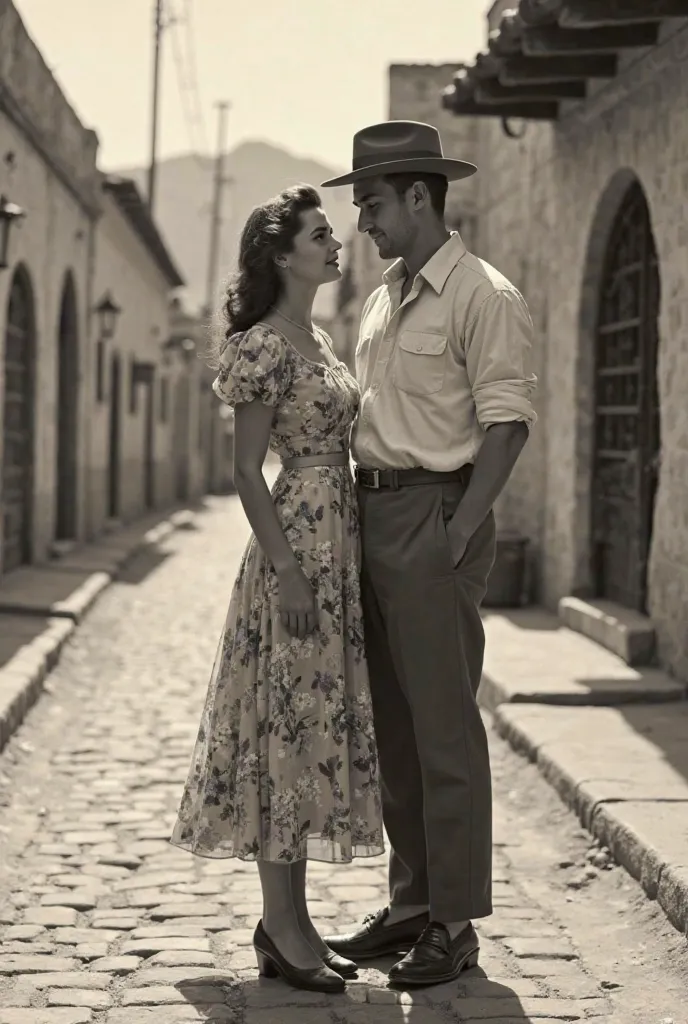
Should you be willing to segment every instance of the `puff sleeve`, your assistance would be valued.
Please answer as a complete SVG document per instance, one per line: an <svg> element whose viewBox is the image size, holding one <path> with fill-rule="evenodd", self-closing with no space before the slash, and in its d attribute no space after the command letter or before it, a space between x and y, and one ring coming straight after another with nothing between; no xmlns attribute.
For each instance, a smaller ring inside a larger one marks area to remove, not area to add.
<svg viewBox="0 0 688 1024"><path fill-rule="evenodd" d="M243 333L231 336L220 357L220 366L213 387L215 394L230 407L256 400L273 408L277 406L290 385L287 361L287 352L285 343L278 334L267 329L253 328Z"/></svg>

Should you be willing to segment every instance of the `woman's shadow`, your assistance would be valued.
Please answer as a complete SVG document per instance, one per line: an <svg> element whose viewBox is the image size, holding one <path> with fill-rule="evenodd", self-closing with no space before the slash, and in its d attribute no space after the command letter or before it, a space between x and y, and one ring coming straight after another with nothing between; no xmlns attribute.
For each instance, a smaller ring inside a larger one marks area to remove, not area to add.
<svg viewBox="0 0 688 1024"><path fill-rule="evenodd" d="M394 961L392 957L369 962L347 985L343 994L331 995L294 989L279 979L275 980L220 970L178 982L174 986L196 1013L188 1021L211 1021L215 1024L240 1024L252 1010L274 1011L277 1024L280 1009L304 1010L303 1024L310 1024L319 1018L308 1013L309 1009L346 1009L346 1024L368 1024L378 1020L387 1024L432 1024L451 1019L467 1022L484 1020L487 1005L500 1020L508 1020L510 1024L529 1024L533 1019L526 1011L520 999L508 984L491 981L480 966L464 972L451 983L424 988L391 987L386 975ZM370 990L388 992L389 996L368 998ZM393 993L406 993L401 1002L393 1002ZM434 1009L437 1017L427 1014Z"/></svg>

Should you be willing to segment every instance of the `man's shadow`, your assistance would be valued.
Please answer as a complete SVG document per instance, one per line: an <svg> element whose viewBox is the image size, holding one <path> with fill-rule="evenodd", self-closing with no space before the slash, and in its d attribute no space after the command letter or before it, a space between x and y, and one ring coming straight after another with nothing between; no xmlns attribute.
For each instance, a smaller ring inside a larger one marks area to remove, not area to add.
<svg viewBox="0 0 688 1024"><path fill-rule="evenodd" d="M174 987L195 1010L199 1019L219 1024L240 1024L247 1010L279 1010L287 1007L306 1011L310 1008L346 1008L358 1011L355 1017L357 1024L367 1024L366 1011L372 1018L379 1016L388 1024L413 1024L415 1017L427 1024L428 1009L435 1009L438 1022L447 1018L448 1013L465 1022L483 1020L486 1001L499 1019L508 1019L510 1024L536 1022L526 1011L520 999L508 985L491 981L481 967L472 968L450 983L423 988L391 986L386 976L395 959L389 957L367 962L360 970L357 977L349 980L343 993L331 995L294 989L280 979L240 976L230 971L216 971L211 974L197 975L176 983ZM402 1003L382 1001L369 1002L367 994L370 989L409 994Z"/></svg>

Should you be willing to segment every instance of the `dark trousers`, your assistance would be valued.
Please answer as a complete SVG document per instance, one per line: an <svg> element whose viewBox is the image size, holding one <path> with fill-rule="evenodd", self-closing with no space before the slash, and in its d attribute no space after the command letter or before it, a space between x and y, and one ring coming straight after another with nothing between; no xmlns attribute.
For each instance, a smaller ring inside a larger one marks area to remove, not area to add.
<svg viewBox="0 0 688 1024"><path fill-rule="evenodd" d="M476 700L484 656L484 632L479 610L495 551L495 526L492 512L475 533L458 568L453 568L446 528L466 488L459 481L375 490L358 487L363 552L361 582L367 654L382 781L384 823L391 846L389 876L391 904L429 905L431 919L448 923L492 914L492 811L491 778L487 738Z"/></svg>

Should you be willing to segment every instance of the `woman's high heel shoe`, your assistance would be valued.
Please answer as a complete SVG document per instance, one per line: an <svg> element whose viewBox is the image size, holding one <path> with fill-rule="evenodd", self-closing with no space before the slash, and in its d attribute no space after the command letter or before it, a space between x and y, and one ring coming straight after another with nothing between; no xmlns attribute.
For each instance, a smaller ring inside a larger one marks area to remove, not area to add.
<svg viewBox="0 0 688 1024"><path fill-rule="evenodd" d="M253 945L255 950L260 974L266 977L273 977L281 976L283 980L295 988L304 990L328 993L342 992L346 987L342 976L323 963L320 967L305 969L296 968L284 958L265 931L261 920L258 924L254 933Z"/></svg>
<svg viewBox="0 0 688 1024"><path fill-rule="evenodd" d="M341 956L328 947L329 952L322 957L323 963L332 970L344 978L349 978L357 976L358 972L358 964Z"/></svg>

